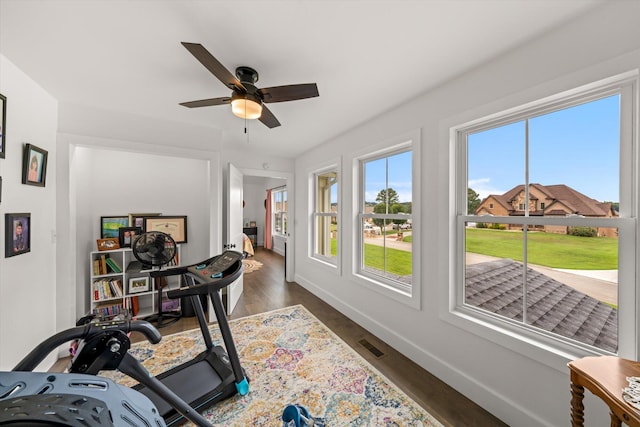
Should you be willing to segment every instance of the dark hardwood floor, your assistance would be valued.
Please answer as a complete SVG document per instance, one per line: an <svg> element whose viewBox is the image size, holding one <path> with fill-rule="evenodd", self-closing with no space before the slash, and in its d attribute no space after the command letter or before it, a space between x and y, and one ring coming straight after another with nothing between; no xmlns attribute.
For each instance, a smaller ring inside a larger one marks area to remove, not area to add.
<svg viewBox="0 0 640 427"><path fill-rule="evenodd" d="M305 289L296 283L284 281L284 258L271 251L258 247L253 258L263 263L261 269L244 275L244 292L230 318L234 319L302 303L306 308L371 364L435 417L446 426L505 426L507 425L423 369ZM186 317L175 323L159 330L164 335L198 327L195 317ZM364 339L383 354L378 357L369 349L359 342ZM60 370L69 362L61 359L52 370Z"/></svg>

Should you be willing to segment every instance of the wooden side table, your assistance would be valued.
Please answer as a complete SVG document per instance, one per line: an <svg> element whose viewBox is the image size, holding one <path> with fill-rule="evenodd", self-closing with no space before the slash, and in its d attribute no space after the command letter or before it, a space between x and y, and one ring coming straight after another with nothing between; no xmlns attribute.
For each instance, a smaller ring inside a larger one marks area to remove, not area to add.
<svg viewBox="0 0 640 427"><path fill-rule="evenodd" d="M640 376L640 363L635 361L620 358L612 356L600 356L596 357L587 357L573 361L569 363L571 386L571 427L584 427L584 407L583 402L584 387L603 400L610 407L611 427L621 427L622 422L632 427L640 427L640 411L625 402L622 396L622 389L628 386L627 376Z"/></svg>

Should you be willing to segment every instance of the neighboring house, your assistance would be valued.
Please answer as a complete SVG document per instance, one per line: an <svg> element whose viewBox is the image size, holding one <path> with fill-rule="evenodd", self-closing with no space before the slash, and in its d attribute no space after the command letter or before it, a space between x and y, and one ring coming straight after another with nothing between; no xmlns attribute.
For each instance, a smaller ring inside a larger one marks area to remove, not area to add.
<svg viewBox="0 0 640 427"><path fill-rule="evenodd" d="M610 202L600 202L585 195L563 184L551 185L529 184L529 197L528 216L563 216L574 215L588 217L613 217L618 215ZM474 213L478 215L507 216L525 216L525 185L518 185L502 195L490 195L482 201ZM540 231L562 234L567 234L567 227L561 226L544 225L540 227ZM610 228L598 228L597 235L603 237L617 237L617 230ZM507 229L520 229L521 226L509 224Z"/></svg>

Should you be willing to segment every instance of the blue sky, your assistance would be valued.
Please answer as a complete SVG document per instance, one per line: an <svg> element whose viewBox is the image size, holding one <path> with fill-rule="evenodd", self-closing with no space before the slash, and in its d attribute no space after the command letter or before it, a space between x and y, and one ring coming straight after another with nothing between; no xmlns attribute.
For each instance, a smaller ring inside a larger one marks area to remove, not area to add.
<svg viewBox="0 0 640 427"><path fill-rule="evenodd" d="M388 187L394 189L398 194L400 202L412 202L412 154L410 151L391 156L389 157L367 162L365 170L365 201L374 203L379 191Z"/></svg>
<svg viewBox="0 0 640 427"><path fill-rule="evenodd" d="M529 182L546 185L565 184L590 197L600 201L619 201L619 96L616 95L533 118L529 120ZM481 199L490 194L502 194L515 186L525 182L525 121L508 125L470 135L468 143L468 186L480 194Z"/></svg>

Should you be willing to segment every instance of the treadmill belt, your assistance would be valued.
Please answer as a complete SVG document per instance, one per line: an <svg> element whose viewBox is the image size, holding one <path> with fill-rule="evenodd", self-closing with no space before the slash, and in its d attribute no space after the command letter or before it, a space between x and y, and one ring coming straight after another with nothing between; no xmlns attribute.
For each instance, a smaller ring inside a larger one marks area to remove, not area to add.
<svg viewBox="0 0 640 427"><path fill-rule="evenodd" d="M162 379L162 383L175 393L188 404L192 405L195 400L215 389L222 383L222 380L206 359L190 365ZM174 410L165 400L161 398L153 391L145 387L138 389L137 390L147 396L155 405L163 418L170 412Z"/></svg>

